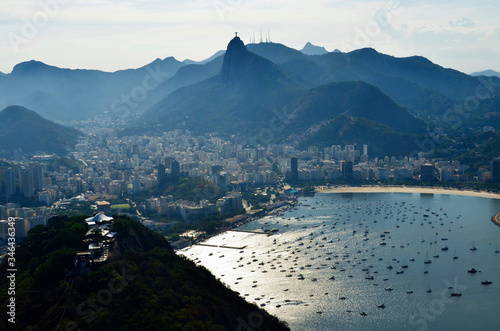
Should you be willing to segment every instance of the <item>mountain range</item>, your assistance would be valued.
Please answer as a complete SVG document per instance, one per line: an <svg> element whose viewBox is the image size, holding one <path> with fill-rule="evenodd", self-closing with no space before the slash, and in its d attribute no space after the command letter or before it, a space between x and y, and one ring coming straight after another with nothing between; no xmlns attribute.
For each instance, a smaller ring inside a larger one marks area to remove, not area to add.
<svg viewBox="0 0 500 331"><path fill-rule="evenodd" d="M239 38L235 37L228 45L219 75L177 90L146 111L140 118L141 126L125 130L129 133L135 130L154 130L163 131L183 127L199 133L216 131L226 134L236 134L245 136L247 140L262 144L288 138L323 123L329 122L341 115L370 120L384 125L385 131L389 130L396 136L403 134L418 134L424 132L425 123L398 105L378 88L361 81L337 82L316 86L298 73L291 72L274 62L253 52L249 49L265 48L264 44L247 48ZM291 58L301 58L307 56L297 51L292 51L279 44L272 58L277 62L289 62ZM262 131L270 128L281 127L272 133L275 137L269 141L261 136ZM387 149L380 147L380 153L388 153ZM281 114L285 118L278 119L276 114ZM345 144L353 142L344 139Z"/></svg>
<svg viewBox="0 0 500 331"><path fill-rule="evenodd" d="M285 141L294 137L302 137L294 142L298 145L342 114L369 121L374 134L384 126L384 131L392 130L394 134L417 135L424 132L425 125L447 125L446 120L449 110L479 95L479 102L471 124L482 125L499 112L491 105L499 91L500 78L468 75L452 69L444 68L420 56L398 58L380 53L369 47L346 53L337 51L325 53L324 49L309 43L300 51L278 43L262 43L245 45L237 36L228 45L227 50L218 52L205 61L198 62L187 60L181 62L172 57L158 59L143 67L110 73L94 70L73 70L59 68L35 61L19 63L10 74L0 76L0 106L18 104L34 110L48 119L61 121L86 120L103 113L114 113L134 119L122 134L157 132L178 128L189 129L196 133L218 131L222 133L242 135L257 143ZM271 129L272 137L255 139ZM276 117L283 123L276 127ZM339 137L331 137L330 141L339 141ZM469 124L466 117L463 124Z"/></svg>
<svg viewBox="0 0 500 331"><path fill-rule="evenodd" d="M485 71L478 72L474 72L469 75L473 76L491 76L500 77L500 72L499 72L492 70L483 70Z"/></svg>
<svg viewBox="0 0 500 331"><path fill-rule="evenodd" d="M48 153L65 154L74 148L79 136L83 136L83 133L73 128L68 127L55 123L44 118L35 112L20 106L9 106L0 112L0 150L5 151L10 151L20 149L26 153L44 152Z"/></svg>

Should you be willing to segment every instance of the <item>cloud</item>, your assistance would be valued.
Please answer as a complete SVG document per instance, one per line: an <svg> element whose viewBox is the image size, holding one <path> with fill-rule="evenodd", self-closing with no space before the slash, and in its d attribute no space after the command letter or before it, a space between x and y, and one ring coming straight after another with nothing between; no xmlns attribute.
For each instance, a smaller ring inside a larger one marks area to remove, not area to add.
<svg viewBox="0 0 500 331"><path fill-rule="evenodd" d="M462 18L451 21L449 21L449 25L452 27L470 27L475 26L475 24L465 17L462 17Z"/></svg>

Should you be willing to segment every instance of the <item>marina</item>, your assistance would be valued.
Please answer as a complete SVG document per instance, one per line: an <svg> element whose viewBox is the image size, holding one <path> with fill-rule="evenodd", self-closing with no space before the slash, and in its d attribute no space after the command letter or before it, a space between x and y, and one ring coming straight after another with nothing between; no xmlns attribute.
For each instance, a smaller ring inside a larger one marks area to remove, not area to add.
<svg viewBox="0 0 500 331"><path fill-rule="evenodd" d="M462 328L469 323L464 317L472 309L482 325L481 330L493 330L497 325L495 312L499 307L500 255L495 253L500 242L500 229L488 221L500 208L500 200L462 196L397 193L320 193L312 197L301 197L297 206L281 215L268 216L243 225L237 229L250 232L230 231L210 239L205 243L212 246L194 246L179 252L209 269L228 286L247 299L287 322L293 330L328 330L332 328L346 330L419 330L425 325L428 330L450 329L450 325ZM269 236L260 236L261 230L278 229ZM224 250L218 246L246 247L241 250ZM469 324L470 329L477 329L477 325ZM469 273L472 268L478 273Z"/></svg>

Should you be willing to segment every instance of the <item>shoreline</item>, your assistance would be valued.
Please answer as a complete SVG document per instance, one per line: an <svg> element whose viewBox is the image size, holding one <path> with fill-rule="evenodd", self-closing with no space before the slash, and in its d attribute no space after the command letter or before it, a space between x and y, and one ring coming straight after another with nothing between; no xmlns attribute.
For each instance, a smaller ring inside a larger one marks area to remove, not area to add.
<svg viewBox="0 0 500 331"><path fill-rule="evenodd" d="M492 222L498 226L500 226L500 213L497 213L499 214L494 215L491 220Z"/></svg>
<svg viewBox="0 0 500 331"><path fill-rule="evenodd" d="M376 185L374 186L364 186L358 187L344 186L324 188L324 186L316 187L315 193L412 193L435 194L459 195L466 196L471 196L495 199L500 199L500 194L486 192L467 190L463 190L443 188L417 187L407 186L384 186Z"/></svg>

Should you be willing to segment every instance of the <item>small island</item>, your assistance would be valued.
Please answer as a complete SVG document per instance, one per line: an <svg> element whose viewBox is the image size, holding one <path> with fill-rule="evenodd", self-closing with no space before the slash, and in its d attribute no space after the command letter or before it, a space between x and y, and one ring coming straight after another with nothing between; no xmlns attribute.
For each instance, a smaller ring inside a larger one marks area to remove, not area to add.
<svg viewBox="0 0 500 331"><path fill-rule="evenodd" d="M497 225L500 226L500 213L498 213L492 217L491 221Z"/></svg>

